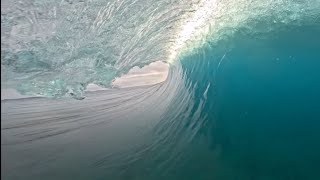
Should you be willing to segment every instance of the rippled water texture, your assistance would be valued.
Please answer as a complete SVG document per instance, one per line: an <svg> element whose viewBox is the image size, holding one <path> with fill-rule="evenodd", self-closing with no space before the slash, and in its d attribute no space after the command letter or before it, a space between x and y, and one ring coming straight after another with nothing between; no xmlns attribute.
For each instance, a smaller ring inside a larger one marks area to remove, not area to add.
<svg viewBox="0 0 320 180"><path fill-rule="evenodd" d="M270 0L265 1L229 0L196 0L176 1L170 0L154 1L150 0L116 1L87 0L49 1L38 0L26 1L9 1L3 0L1 10L1 25L2 29L1 36L1 57L2 87L9 87L18 89L21 93L39 95L51 97L59 97L67 94L81 100L84 96L83 91L90 82L107 87L115 77L127 72L134 66L142 66L155 61L174 62L182 52L192 52L194 48L200 47L207 43L227 38L237 31L242 26L248 34L265 33L288 24L297 23L306 18L310 21L319 21L319 0L304 1Z"/></svg>
<svg viewBox="0 0 320 180"><path fill-rule="evenodd" d="M6 179L53 179L127 179L240 180L320 180L319 168L320 164L320 70L320 0L275 0L255 1L243 0L151 1L147 0L125 1L68 1L2 1L1 24L1 84L2 88L14 88L24 94L46 96L39 97L1 101L1 178ZM169 63L169 74L165 81L159 84L83 93L87 85L92 83L109 88L113 80L136 66L143 66L156 61Z"/></svg>

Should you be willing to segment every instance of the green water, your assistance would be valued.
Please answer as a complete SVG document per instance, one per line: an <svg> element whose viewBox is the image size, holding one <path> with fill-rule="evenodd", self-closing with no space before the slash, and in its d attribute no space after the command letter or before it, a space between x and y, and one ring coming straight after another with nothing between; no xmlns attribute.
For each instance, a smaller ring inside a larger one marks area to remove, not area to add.
<svg viewBox="0 0 320 180"><path fill-rule="evenodd" d="M222 49L206 49L203 56L192 56L182 62L190 81L194 84L195 96L195 102L204 103L201 114L205 119L206 124L204 128L211 133L200 133L210 144L214 159L201 159L200 163L205 162L204 172L203 179L217 178L216 179L319 179L318 167L320 162L319 152L320 148L319 138L320 118L319 108L320 104L320 76L319 71L320 63L318 35L320 31L319 25L302 27L293 27L269 34L267 38L261 38L238 34L237 39L233 39L228 48ZM194 176L187 176L191 179L198 179ZM205 101L202 95L206 92ZM217 62L214 66L209 62ZM207 91L207 86L210 82L210 87Z"/></svg>

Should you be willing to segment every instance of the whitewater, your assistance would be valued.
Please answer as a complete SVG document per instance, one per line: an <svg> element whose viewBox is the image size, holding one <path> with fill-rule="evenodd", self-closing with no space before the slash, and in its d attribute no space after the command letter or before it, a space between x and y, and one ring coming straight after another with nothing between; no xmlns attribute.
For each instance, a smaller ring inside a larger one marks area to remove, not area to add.
<svg viewBox="0 0 320 180"><path fill-rule="evenodd" d="M141 67L152 62L159 61L172 63L186 52L196 52L195 48L200 48L210 43L227 38L242 27L251 34L271 31L279 26L291 23L298 23L302 19L311 17L310 21L317 19L318 0L308 1L288 1L282 0L261 2L240 0L236 1L221 0L177 1L110 1L106 2L97 0L93 1L70 1L3 1L1 25L3 30L1 35L2 39L1 57L2 87L17 89L21 94L38 95L50 97L59 97L69 95L80 100L85 97L84 92L88 84L93 83L103 87L110 87L111 82L117 77L128 72L132 67L137 66ZM258 24L260 20L267 23L264 25Z"/></svg>

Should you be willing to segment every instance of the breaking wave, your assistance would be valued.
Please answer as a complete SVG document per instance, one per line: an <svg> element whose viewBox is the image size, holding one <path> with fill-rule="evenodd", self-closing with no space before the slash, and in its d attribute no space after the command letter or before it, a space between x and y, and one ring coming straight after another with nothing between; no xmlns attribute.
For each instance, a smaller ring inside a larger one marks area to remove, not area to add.
<svg viewBox="0 0 320 180"><path fill-rule="evenodd" d="M210 0L178 1L167 0L161 1L144 0L122 1L80 0L46 1L35 0L31 1L4 1L1 16L2 37L1 56L2 88L16 88L20 93L53 97L60 97L67 94L79 99L85 98L84 91L90 82L105 87L110 87L112 80L126 73L134 66L142 66L157 61L167 62L171 63L180 58L182 54L189 52L196 53L196 49L229 38L236 32L241 30L251 35L265 33L293 23L301 23L301 21L319 21L318 13L319 5L318 0L306 1L292 1L282 0L252 1L240 0L236 1L226 0Z"/></svg>
<svg viewBox="0 0 320 180"><path fill-rule="evenodd" d="M137 179L232 180L267 180L320 179L318 169L320 162L320 116L319 112L320 90L319 60L320 0L266 0L262 1L246 0L119 0L104 1L100 0L78 0L46 1L34 0L30 1L2 1L1 31L1 82L2 88L16 88L20 93L50 97L63 97L54 99L41 97L1 101L1 148L3 156L1 171L5 179ZM165 81L156 85L104 90L84 93L88 84L93 83L103 87L112 87L112 81L136 66L141 67L156 61L161 61L169 64L169 74ZM63 96L71 96L79 101Z"/></svg>

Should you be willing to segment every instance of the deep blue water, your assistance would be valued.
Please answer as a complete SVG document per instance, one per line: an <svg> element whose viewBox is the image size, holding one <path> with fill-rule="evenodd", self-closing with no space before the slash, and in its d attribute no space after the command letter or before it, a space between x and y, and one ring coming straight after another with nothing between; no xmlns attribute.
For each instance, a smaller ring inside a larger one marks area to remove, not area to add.
<svg viewBox="0 0 320 180"><path fill-rule="evenodd" d="M217 171L218 179L319 179L320 151L320 114L319 110L320 104L320 76L319 72L320 62L319 50L320 45L319 36L319 26L292 27L274 32L261 39L239 33L236 38L229 42L230 47L220 50L206 49L203 56L192 56L183 61L183 66L189 79L194 86L196 103L202 101L209 82L210 86L201 114L207 121L203 137L208 139L212 153L219 150L219 155L212 162L224 167L226 171ZM211 179L208 177L215 177L214 173L205 172L203 179ZM223 58L218 69L216 65L209 64L213 62L218 63Z"/></svg>

